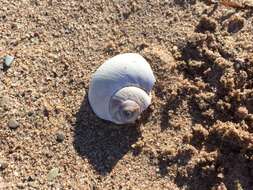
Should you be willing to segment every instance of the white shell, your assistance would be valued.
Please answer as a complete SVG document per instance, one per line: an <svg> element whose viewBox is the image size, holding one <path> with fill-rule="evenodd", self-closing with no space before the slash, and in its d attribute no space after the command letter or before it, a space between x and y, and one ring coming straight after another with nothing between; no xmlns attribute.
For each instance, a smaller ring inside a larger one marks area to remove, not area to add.
<svg viewBox="0 0 253 190"><path fill-rule="evenodd" d="M105 120L111 121L118 124L122 124L122 122L118 122L113 119L110 113L110 101L113 97L117 99L117 95L126 100L128 99L136 101L140 106L140 112L144 111L151 103L151 98L150 93L155 82L155 78L151 68L147 61L140 55L136 53L126 53L124 54L120 54L108 60L100 66L97 70L92 76L91 83L90 83L88 96L89 102L93 110L97 116Z"/></svg>

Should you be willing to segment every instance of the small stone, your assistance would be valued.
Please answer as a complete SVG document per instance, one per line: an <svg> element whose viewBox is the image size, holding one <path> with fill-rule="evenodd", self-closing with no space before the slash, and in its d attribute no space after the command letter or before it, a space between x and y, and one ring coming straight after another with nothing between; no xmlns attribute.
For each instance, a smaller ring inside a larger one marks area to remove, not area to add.
<svg viewBox="0 0 253 190"><path fill-rule="evenodd" d="M7 168L8 166L9 165L5 162L1 162L0 160L0 171L1 171Z"/></svg>
<svg viewBox="0 0 253 190"><path fill-rule="evenodd" d="M219 173L217 176L218 178L223 179L224 178L224 174L223 173Z"/></svg>
<svg viewBox="0 0 253 190"><path fill-rule="evenodd" d="M248 113L248 109L246 107L242 106L238 108L236 112L236 114L239 118L243 119L247 117Z"/></svg>
<svg viewBox="0 0 253 190"><path fill-rule="evenodd" d="M28 176L27 181L29 182L34 181L34 178L32 176Z"/></svg>
<svg viewBox="0 0 253 190"><path fill-rule="evenodd" d="M59 175L59 168L54 168L50 170L47 176L48 181L52 181L54 179Z"/></svg>
<svg viewBox="0 0 253 190"><path fill-rule="evenodd" d="M63 142L65 138L64 134L62 132L58 132L57 134L56 132L56 138L57 142Z"/></svg>
<svg viewBox="0 0 253 190"><path fill-rule="evenodd" d="M12 129L17 129L19 127L19 123L14 119L10 119L8 123L9 128Z"/></svg>
<svg viewBox="0 0 253 190"><path fill-rule="evenodd" d="M14 57L9 55L7 55L4 60L5 66L10 67L14 59Z"/></svg>
<svg viewBox="0 0 253 190"><path fill-rule="evenodd" d="M29 111L27 114L29 117L33 115L35 113L33 111Z"/></svg>

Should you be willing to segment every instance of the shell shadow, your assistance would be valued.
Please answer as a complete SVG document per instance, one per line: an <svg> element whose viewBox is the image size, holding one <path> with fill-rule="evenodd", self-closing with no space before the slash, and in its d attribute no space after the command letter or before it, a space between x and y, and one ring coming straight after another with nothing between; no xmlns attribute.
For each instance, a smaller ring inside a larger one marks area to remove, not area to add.
<svg viewBox="0 0 253 190"><path fill-rule="evenodd" d="M131 145L135 143L138 139L140 135L139 126L141 124L119 126L114 124L110 122L104 121L98 118L93 112L89 104L87 95L86 94L79 110L76 115L76 122L74 128L74 139L73 143L74 147L77 152L83 159L87 159L99 175L106 175L111 172L114 167L121 158L131 149Z"/></svg>

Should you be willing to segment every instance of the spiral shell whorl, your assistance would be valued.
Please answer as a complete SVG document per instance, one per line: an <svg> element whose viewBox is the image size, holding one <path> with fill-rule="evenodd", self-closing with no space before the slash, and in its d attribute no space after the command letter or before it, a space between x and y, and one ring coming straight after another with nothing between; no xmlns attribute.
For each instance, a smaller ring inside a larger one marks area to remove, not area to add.
<svg viewBox="0 0 253 190"><path fill-rule="evenodd" d="M143 90L137 87L126 87L121 89L114 94L111 98L109 106L109 110L111 118L112 121L118 124L130 123L134 123L135 121L144 110L150 105L151 101L151 96L150 96Z"/></svg>

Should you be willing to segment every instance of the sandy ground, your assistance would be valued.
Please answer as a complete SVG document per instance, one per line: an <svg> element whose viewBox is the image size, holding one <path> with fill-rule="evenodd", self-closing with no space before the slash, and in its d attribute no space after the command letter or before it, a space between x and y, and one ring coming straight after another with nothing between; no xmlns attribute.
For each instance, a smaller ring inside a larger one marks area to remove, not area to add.
<svg viewBox="0 0 253 190"><path fill-rule="evenodd" d="M185 0L94 0L90 1L66 0L0 0L0 56L12 55L16 58L10 68L4 68L1 61L0 80L0 189L116 189L227 190L253 190L253 64L253 9L236 9L214 4L209 4L204 1ZM87 102L87 92L91 74L107 59L119 53L138 52L149 61L157 78L153 93L153 104L134 126L118 126L101 120L95 116Z"/></svg>

